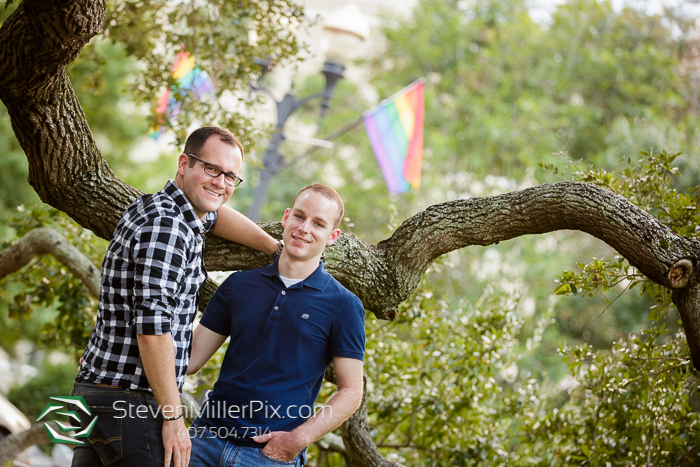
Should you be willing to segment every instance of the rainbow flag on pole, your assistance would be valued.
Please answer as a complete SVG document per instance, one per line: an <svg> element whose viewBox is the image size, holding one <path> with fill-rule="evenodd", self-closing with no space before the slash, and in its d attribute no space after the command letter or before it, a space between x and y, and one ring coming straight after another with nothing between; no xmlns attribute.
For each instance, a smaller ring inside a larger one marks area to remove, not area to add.
<svg viewBox="0 0 700 467"><path fill-rule="evenodd" d="M411 187L415 189L420 188L423 146L424 106L424 89L425 79L421 78L379 104L363 114L363 121L373 150L390 193L397 194L405 192Z"/></svg>
<svg viewBox="0 0 700 467"><path fill-rule="evenodd" d="M162 123L164 118L170 120L174 118L179 114L181 103L177 101L173 93L181 93L194 92L195 98L200 99L206 94L214 94L215 90L214 86L207 73L197 66L195 57L188 52L183 51L178 53L172 66L172 76L177 82L177 86L173 89L165 88L159 97L156 109L156 113L159 117L159 122ZM156 139L163 133L164 129L159 124L156 128L151 130L151 136Z"/></svg>

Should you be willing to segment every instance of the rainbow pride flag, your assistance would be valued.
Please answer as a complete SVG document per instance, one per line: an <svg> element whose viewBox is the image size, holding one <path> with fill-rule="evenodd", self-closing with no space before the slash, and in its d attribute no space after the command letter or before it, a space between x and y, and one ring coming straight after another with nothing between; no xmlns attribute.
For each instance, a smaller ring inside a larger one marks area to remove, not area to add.
<svg viewBox="0 0 700 467"><path fill-rule="evenodd" d="M177 54L174 62L172 66L172 76L177 82L177 86L173 89L165 88L159 97L156 109L156 113L159 118L159 123L163 123L164 119L172 119L179 115L181 104L174 95L174 93L182 93L193 92L196 99L199 99L206 94L215 94L215 89L212 82L207 73L197 66L195 57L188 52L183 51ZM156 139L163 133L164 128L159 125L154 129L151 129L150 135Z"/></svg>
<svg viewBox="0 0 700 467"><path fill-rule="evenodd" d="M390 193L395 194L403 193L410 188L416 189L420 187L423 148L424 107L424 89L425 79L421 78L387 99L383 100L379 105L363 113L363 120L370 143L375 155Z"/></svg>

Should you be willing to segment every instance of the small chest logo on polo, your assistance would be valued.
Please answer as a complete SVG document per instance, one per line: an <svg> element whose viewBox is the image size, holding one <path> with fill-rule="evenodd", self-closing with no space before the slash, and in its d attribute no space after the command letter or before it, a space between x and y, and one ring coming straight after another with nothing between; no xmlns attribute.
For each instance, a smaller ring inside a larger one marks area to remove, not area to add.
<svg viewBox="0 0 700 467"><path fill-rule="evenodd" d="M309 318L309 315L308 314L304 314L300 316L302 317L301 318L305 320Z"/></svg>

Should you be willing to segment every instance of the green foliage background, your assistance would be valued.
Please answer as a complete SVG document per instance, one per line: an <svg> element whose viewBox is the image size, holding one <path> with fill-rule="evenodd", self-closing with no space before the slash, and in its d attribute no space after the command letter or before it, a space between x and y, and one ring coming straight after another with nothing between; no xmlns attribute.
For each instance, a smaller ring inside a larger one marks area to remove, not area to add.
<svg viewBox="0 0 700 467"><path fill-rule="evenodd" d="M7 395L7 399L26 415L32 422L36 420L50 401L52 401L48 398L63 395L69 395L72 389L75 378L74 374L76 367L75 363L55 364L47 363L39 374L29 379L26 383L21 386L16 385L11 388Z"/></svg>
<svg viewBox="0 0 700 467"><path fill-rule="evenodd" d="M473 247L448 254L432 266L394 324L367 316L367 366L371 434L384 455L408 465L695 465L700 447L698 377L668 291L650 282L604 244L577 232L557 232L485 248ZM550 181L575 179L597 184L621 194L683 236L698 236L698 167L697 42L692 9L667 7L659 16L631 6L615 9L609 1L570 0L559 5L546 25L533 20L525 1L421 0L409 18L388 18L372 34L382 37L371 57L361 62L379 98L387 97L419 77L426 77L426 123L422 188L401 196L389 196L361 125L337 137L335 149L309 152L306 146L287 141L281 148L289 164L276 178L260 218L277 219L300 186L319 181L335 186L346 201L347 217L342 226L372 243L388 236L401 221L430 205L459 198L493 195ZM168 61L184 42L221 89L243 90L259 71L252 59L263 55L289 61L301 45L281 32L284 22L306 21L298 7L279 2L213 2L207 10L165 12L163 2L110 2L105 30L68 69L99 146L119 177L145 191L159 190L173 166L172 158L133 160L127 156L134 140L156 122L140 105L150 106L161 83L169 82ZM52 258L41 258L0 284L0 345L10 350L20 336L79 353L92 327L95 302ZM106 244L73 224L64 215L40 206L15 207L37 201L29 186L16 181L26 178L26 161L12 135L5 109L0 108L0 212L5 220L4 241L13 242L32 227L50 225L62 232L98 265ZM257 98L251 96L236 115L211 102L195 103L183 94L184 112L172 125L177 138L184 136L187 121L209 121L237 129L251 145L264 146L261 129L251 127L248 117ZM320 134L330 134L354 121L377 101L355 84L341 80ZM249 168L235 197L236 207L245 213L251 202L258 175ZM222 355L221 351L191 385L202 393L214 383ZM315 123L315 108L306 105L290 123L290 132ZM311 449L311 465L344 465L341 455ZM295 92L300 96L323 88L322 78L315 76L299 82ZM152 54L153 44L166 36L165 50ZM242 31L257 29L257 45ZM323 388L322 399L334 390L330 384ZM221 22L213 27L211 10Z"/></svg>

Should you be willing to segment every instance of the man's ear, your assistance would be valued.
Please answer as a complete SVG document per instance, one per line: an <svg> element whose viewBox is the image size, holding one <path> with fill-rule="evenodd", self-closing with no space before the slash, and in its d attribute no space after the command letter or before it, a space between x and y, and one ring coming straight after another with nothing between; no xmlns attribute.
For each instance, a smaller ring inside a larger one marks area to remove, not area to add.
<svg viewBox="0 0 700 467"><path fill-rule="evenodd" d="M287 208L283 216L282 222L281 222L284 229L286 226L286 225L291 209L289 208Z"/></svg>
<svg viewBox="0 0 700 467"><path fill-rule="evenodd" d="M189 157L185 154L184 153L179 156L178 161L178 173L180 176L184 176L185 172L189 165Z"/></svg>
<svg viewBox="0 0 700 467"><path fill-rule="evenodd" d="M327 242L327 246L331 246L332 245L336 242L339 237L341 233L341 230L337 228L331 233L331 235L329 241Z"/></svg>

